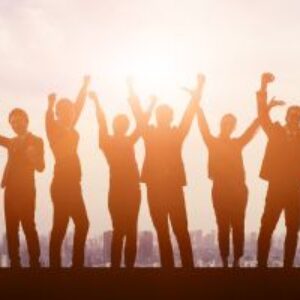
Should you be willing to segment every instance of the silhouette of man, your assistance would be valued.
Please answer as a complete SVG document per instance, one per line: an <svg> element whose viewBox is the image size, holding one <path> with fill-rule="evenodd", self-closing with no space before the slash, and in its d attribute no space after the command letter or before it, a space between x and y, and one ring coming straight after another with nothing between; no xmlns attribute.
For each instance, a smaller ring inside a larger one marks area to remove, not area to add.
<svg viewBox="0 0 300 300"><path fill-rule="evenodd" d="M286 235L284 249L284 267L288 268L293 266L294 257L297 245L297 241L299 226L300 213L299 209L300 199L300 130L299 126L300 120L300 110L298 106L292 106L288 108L286 116L286 124L283 126L277 122L273 123L270 118L267 107L267 90L268 84L274 80L274 76L269 73L262 74L261 85L261 90L257 93L258 111L261 125L268 138L268 143L263 161L260 175L262 179L268 181L268 188L264 212L261 221L261 226L258 241L258 251L257 253L258 267L266 267L271 243L271 238L282 211L285 215ZM284 104L282 101L271 100L276 105Z"/></svg>
<svg viewBox="0 0 300 300"><path fill-rule="evenodd" d="M75 226L72 264L73 268L81 268L84 264L84 253L85 243L89 227L89 223L81 189L81 170L80 161L77 152L79 138L79 134L74 128L80 116L86 98L88 85L90 80L89 77L85 77L83 85L75 103L65 98L59 100L56 106L56 119L54 113L54 107L56 99L56 94L49 95L48 104L48 110L46 116L46 130L49 143L55 159L54 175L51 187L51 195L54 209L53 220L53 226L50 239L50 267L57 268L61 267L61 248L63 240L65 236L69 221L71 218Z"/></svg>
<svg viewBox="0 0 300 300"><path fill-rule="evenodd" d="M19 226L22 225L27 242L30 261L30 266L37 269L40 265L39 259L40 255L40 250L39 241L34 218L36 196L34 171L42 172L45 166L44 161L44 156L43 143L42 139L34 135L28 131L28 125L29 121L27 113L21 109L17 108L12 110L9 116L9 122L17 137L9 138L0 135L0 145L8 149L8 161L4 173L2 181L2 186L5 190L4 197L4 202L7 240L9 257L12 268L21 268L19 252Z"/></svg>
<svg viewBox="0 0 300 300"><path fill-rule="evenodd" d="M213 202L218 229L218 238L220 254L224 267L228 267L228 261L230 246L230 232L232 231L234 251L234 258L233 267L239 267L239 263L244 251L244 226L246 206L247 205L248 191L245 181L245 172L242 154L244 147L251 141L255 134L259 125L259 119L254 120L245 132L239 137L233 138L231 136L235 129L237 121L235 116L231 114L224 115L220 124L220 134L216 137L212 135L205 117L203 110L199 108L198 113L198 123L201 134L208 149L209 155L208 171L209 177L213 182L212 194Z"/></svg>
<svg viewBox="0 0 300 300"><path fill-rule="evenodd" d="M197 109L198 102L201 96L204 79L199 75L197 89L192 92L193 95L178 128L171 125L173 120L173 111L168 105L161 105L156 108L156 126L143 125L140 120L144 117L138 100L136 96L132 95L130 99L131 106L140 128L145 145L145 159L143 167L141 181L146 183L147 189L148 203L152 220L157 233L160 252L161 264L162 268L170 268L174 267L174 260L169 228L169 222L170 222L178 242L181 258L182 266L186 268L193 268L193 259L191 243L189 235L183 188L186 184L186 179L184 167L181 154L183 142L189 131L192 121Z"/></svg>
<svg viewBox="0 0 300 300"><path fill-rule="evenodd" d="M127 116L122 114L115 116L113 123L113 135L109 135L107 125L106 117L104 112L100 106L97 95L92 91L89 96L94 100L96 108L99 127L99 147L103 152L109 165L110 171L110 184L108 198L108 205L113 227L113 231L111 253L111 266L114 268L119 268L121 263L123 244L125 244L125 265L128 269L134 267L137 249L137 234L138 216L141 198L140 187L140 177L135 155L134 147L140 136L138 127L129 135L126 134L129 128L129 120ZM150 116L150 110L147 115Z"/></svg>

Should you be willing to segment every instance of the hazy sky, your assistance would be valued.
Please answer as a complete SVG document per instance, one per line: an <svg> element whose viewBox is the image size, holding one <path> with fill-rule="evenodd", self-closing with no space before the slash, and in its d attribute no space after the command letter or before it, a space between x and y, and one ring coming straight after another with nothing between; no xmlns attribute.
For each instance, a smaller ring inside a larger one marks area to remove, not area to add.
<svg viewBox="0 0 300 300"><path fill-rule="evenodd" d="M75 98L84 74L90 74L93 78L92 87L100 94L102 103L110 118L119 111L127 111L125 77L130 74L135 76L137 87L146 104L148 94L155 92L162 102L167 102L174 106L177 122L189 98L179 89L183 85L192 85L197 71L203 71L207 77L203 104L213 131L217 133L219 120L225 112L234 112L239 119L237 133L241 133L256 115L255 92L258 87L260 72L268 70L277 74L277 79L271 93L292 103L300 103L300 42L299 1L288 0L284 1L198 0L173 1L167 0L100 0L96 1L70 0L0 0L0 127L3 134L12 135L7 119L9 111L18 105L30 113L32 132L45 137L44 115L47 104L47 94L54 91L59 95ZM108 170L104 157L97 147L97 127L92 104L88 102L77 127L81 136L79 152L82 164L84 196L91 224L90 234L97 234L110 228L111 224L107 208ZM207 152L194 123L184 148L184 158L188 180L186 199L190 229L200 228L206 231L215 228L215 219L212 209L210 193L211 183L207 178ZM264 202L266 185L258 176L266 139L261 131L244 152L248 186L250 191L246 222L246 231L258 230ZM37 220L40 232L48 233L52 223L52 208L49 191L53 167L53 158L45 138L47 164L46 171L37 175ZM145 197L144 196L139 225L140 229L152 228ZM139 164L143 159L143 142L137 146ZM6 158L5 150L1 150L0 170L3 169ZM0 208L0 232L3 232L3 204ZM282 119L285 109L281 109L272 117ZM282 222L278 229L284 228Z"/></svg>

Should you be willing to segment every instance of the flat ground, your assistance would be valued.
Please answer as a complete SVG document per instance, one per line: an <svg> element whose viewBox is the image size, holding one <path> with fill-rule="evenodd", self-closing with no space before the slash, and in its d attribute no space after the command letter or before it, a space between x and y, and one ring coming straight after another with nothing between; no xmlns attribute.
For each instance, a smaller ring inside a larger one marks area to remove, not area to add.
<svg viewBox="0 0 300 300"><path fill-rule="evenodd" d="M221 269L196 269L192 271L177 269L170 271L164 271L160 269L136 269L129 271L124 269L117 271L109 269L101 269L92 268L88 269L78 270L65 269L58 271L43 269L37 271L26 269L15 271L8 269L0 269L0 299L109 299L216 299L300 299L300 269L285 270L281 269L268 269L264 270L252 269L225 270Z"/></svg>

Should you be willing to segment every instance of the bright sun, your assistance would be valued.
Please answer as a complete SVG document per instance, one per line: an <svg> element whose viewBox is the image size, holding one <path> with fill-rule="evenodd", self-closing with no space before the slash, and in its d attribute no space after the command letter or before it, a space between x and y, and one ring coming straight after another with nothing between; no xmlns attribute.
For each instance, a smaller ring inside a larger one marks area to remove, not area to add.
<svg viewBox="0 0 300 300"><path fill-rule="evenodd" d="M115 77L118 77L119 80L125 81L128 76L132 77L136 88L139 94L146 96L153 94L160 96L170 96L174 90L179 85L181 80L180 75L181 73L176 58L167 48L163 49L162 48L149 47L149 45L144 45L142 49L136 49L133 51L126 49L115 61L115 65L112 69Z"/></svg>

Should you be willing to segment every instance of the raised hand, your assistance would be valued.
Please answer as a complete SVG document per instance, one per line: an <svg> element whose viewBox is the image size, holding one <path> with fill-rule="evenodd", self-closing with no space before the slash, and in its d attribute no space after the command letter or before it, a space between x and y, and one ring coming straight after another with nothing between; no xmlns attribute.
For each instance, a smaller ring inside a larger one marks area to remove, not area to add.
<svg viewBox="0 0 300 300"><path fill-rule="evenodd" d="M195 88L194 89L190 89L185 87L183 89L189 93L193 98L199 101L200 101L202 95L203 89L205 82L205 76L203 74L199 73L197 76L197 83Z"/></svg>
<svg viewBox="0 0 300 300"><path fill-rule="evenodd" d="M90 91L88 94L89 98L93 101L96 106L99 106L99 102L97 94L95 91Z"/></svg>
<svg viewBox="0 0 300 300"><path fill-rule="evenodd" d="M49 109L53 109L54 106L56 101L56 95L55 93L51 93L50 95L49 93L48 100L48 107Z"/></svg>
<svg viewBox="0 0 300 300"><path fill-rule="evenodd" d="M285 102L281 100L275 99L275 98L274 96L268 104L268 110L270 110L275 107L280 106L282 106L286 104Z"/></svg>
<svg viewBox="0 0 300 300"><path fill-rule="evenodd" d="M126 82L129 94L129 97L135 97L136 95L134 88L134 81L133 77L129 76L128 78L127 76Z"/></svg>
<svg viewBox="0 0 300 300"><path fill-rule="evenodd" d="M85 75L87 76L84 76L83 81L83 85L84 87L88 87L89 83L90 85L91 77L89 75Z"/></svg>
<svg viewBox="0 0 300 300"><path fill-rule="evenodd" d="M262 90L266 90L266 89L268 85L269 84L275 80L275 76L271 73L267 72L261 75L261 88Z"/></svg>

